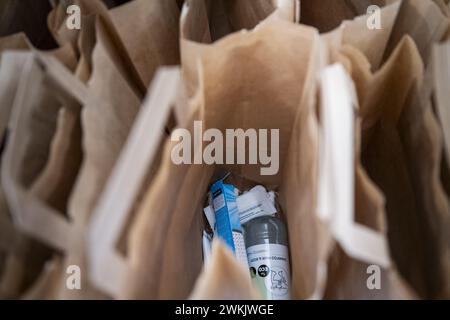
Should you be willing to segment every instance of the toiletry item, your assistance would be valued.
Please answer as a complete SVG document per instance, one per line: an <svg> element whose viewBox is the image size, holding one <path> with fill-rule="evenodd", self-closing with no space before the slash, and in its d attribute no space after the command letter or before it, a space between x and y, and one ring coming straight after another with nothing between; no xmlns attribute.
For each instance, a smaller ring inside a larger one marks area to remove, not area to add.
<svg viewBox="0 0 450 320"><path fill-rule="evenodd" d="M269 215L275 215L277 212L275 205L275 196L274 192L267 192L264 186L258 185L241 195L236 198L237 206L239 211L240 219L241 224L244 224L253 219L260 216Z"/></svg>
<svg viewBox="0 0 450 320"><path fill-rule="evenodd" d="M268 215L249 220L244 226L244 231L247 254L251 277L254 284L261 294L263 298L273 300L285 300L290 298L290 272L287 231L283 222L278 218L274 216L266 216Z"/></svg>
<svg viewBox="0 0 450 320"><path fill-rule="evenodd" d="M239 190L232 185L224 184L222 179L212 185L210 192L211 192L212 204L215 214L215 235L221 238L235 254L238 260L247 266L248 266L246 250L242 228L239 217L239 213L236 202L236 200Z"/></svg>

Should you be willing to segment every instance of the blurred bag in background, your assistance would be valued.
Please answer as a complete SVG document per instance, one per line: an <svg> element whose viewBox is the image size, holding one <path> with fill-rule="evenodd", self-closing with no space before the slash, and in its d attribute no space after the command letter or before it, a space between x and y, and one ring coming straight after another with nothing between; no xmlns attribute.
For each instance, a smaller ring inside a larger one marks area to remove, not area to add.
<svg viewBox="0 0 450 320"><path fill-rule="evenodd" d="M227 172L277 191L289 235L293 299L401 299L450 297L450 221L448 165L448 120L446 92L442 85L449 76L446 60L450 12L448 0L357 1L263 0L110 1L62 0L33 4L35 18L27 20L26 10L10 1L1 4L0 43L0 132L2 136L0 202L0 294L2 298L62 299L255 299L259 297L251 285L248 273L221 242L215 240L211 260L204 266L202 251L203 210L209 185ZM203 129L279 129L279 171L271 177L260 174L261 165L176 165L170 157L175 143L169 137L176 128L185 128L194 136L194 121L202 121ZM81 13L81 30L66 28L68 5L78 5ZM381 268L381 290L372 290L367 286L369 268L375 264ZM380 6L381 30L366 27L372 5ZM73 290L68 280L73 266L81 268L81 289Z"/></svg>

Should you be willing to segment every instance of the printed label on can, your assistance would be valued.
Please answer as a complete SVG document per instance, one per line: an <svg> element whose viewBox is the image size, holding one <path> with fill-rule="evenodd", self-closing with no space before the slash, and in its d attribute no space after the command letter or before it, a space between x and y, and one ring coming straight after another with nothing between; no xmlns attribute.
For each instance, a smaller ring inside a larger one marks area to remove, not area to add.
<svg viewBox="0 0 450 320"><path fill-rule="evenodd" d="M288 250L287 246L276 244L261 244L247 248L247 254L250 271L253 283L254 283L259 291L265 299L276 300L285 300L290 299L290 272Z"/></svg>

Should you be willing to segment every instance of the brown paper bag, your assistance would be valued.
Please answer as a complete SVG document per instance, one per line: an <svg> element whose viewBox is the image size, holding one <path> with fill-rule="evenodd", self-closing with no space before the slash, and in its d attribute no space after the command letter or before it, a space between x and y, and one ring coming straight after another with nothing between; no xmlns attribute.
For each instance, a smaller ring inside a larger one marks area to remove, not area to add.
<svg viewBox="0 0 450 320"><path fill-rule="evenodd" d="M432 47L434 43L442 40L448 31L450 23L449 18L444 15L438 6L432 0L409 0L407 1L402 1L400 7L399 12L383 57L384 63L390 57L400 41L402 40L405 35L409 35L415 42L426 67L429 61Z"/></svg>
<svg viewBox="0 0 450 320"><path fill-rule="evenodd" d="M47 261L43 268L41 273L38 278L34 283L21 297L21 299L28 300L54 300L58 299L58 288L60 282L65 280L64 279L67 274L66 274L65 270L63 270L60 257L56 256L52 259Z"/></svg>
<svg viewBox="0 0 450 320"><path fill-rule="evenodd" d="M97 23L96 36L97 41L92 58L93 69L91 77L87 84L91 92L104 103L100 104L93 103L86 105L82 114L83 144L84 156L82 166L69 202L69 215L73 220L76 230L68 239L68 252L63 263L64 268L70 265L77 265L85 270L85 251L84 240L86 236L86 225L89 220L89 216L96 201L121 149L123 142L127 136L130 127L138 110L140 102L136 85L127 81L122 75L120 70L125 68L117 57L111 40L106 33L105 26L101 23ZM61 298L82 297L97 297L89 285L87 277L83 277L82 290L71 291L66 289L65 282L61 283Z"/></svg>
<svg viewBox="0 0 450 320"><path fill-rule="evenodd" d="M131 60L135 66L145 86L148 87L158 67L164 65L177 65L180 63L179 50L179 9L175 0L163 1L159 1L137 0L111 10L111 19L117 29L119 35L129 53Z"/></svg>
<svg viewBox="0 0 450 320"><path fill-rule="evenodd" d="M65 10L66 6L59 2L48 15L47 23L50 31L61 46L71 46L77 53L79 58L75 73L79 79L85 82L89 79L92 69L92 63L91 59L92 53L95 43L95 21L96 19L94 14L104 8L96 1L90 1L90 6L87 6L84 1L77 1L76 4L79 5L82 14L81 21L82 28L79 30L69 30L65 25L67 15Z"/></svg>
<svg viewBox="0 0 450 320"><path fill-rule="evenodd" d="M392 255L401 274L422 297L433 298L448 296L448 269L442 237L445 233L437 229L448 214L448 203L439 180L439 176L441 141L436 132L436 121L429 109L429 97L421 92L423 85L423 65L418 51L411 38L405 37L384 67L377 73L369 84L365 102L362 109L363 125L363 163L370 176L386 195L386 207L388 234ZM385 91L386 86L390 86L391 90Z"/></svg>
<svg viewBox="0 0 450 320"><path fill-rule="evenodd" d="M129 257L127 253L127 235L132 221L148 186L152 182L160 163L162 142L166 140L166 124L174 112L176 121L180 123L177 110L184 107L183 98L177 96L180 91L180 73L178 68L170 67L164 67L159 70L153 81L148 94L118 159L116 164L94 209L89 225L88 245L89 263L89 279L98 288L112 297L118 297L125 280L127 266L129 262ZM148 128L152 128L152 135L148 136Z"/></svg>
<svg viewBox="0 0 450 320"><path fill-rule="evenodd" d="M69 43L75 49L80 49L78 46L78 42L81 34L87 31L92 32L91 28L85 24L87 18L88 20L90 16L98 14L107 16L107 7L100 1L96 0L92 1L78 0L72 0L68 1L56 1L53 10L48 14L47 21L48 28L60 46L63 46ZM81 30L67 28L66 23L68 16L67 7L71 5L76 5L80 8L81 18ZM78 52L81 56L82 51Z"/></svg>
<svg viewBox="0 0 450 320"><path fill-rule="evenodd" d="M2 102L1 106L0 129L0 135L2 136L6 128L17 89L19 79L24 63L23 58L19 55L10 55L6 57L3 56L0 62L0 101ZM20 33L9 36L0 39L0 54L8 50L36 50L31 44L23 33ZM76 58L74 53L70 47L66 46L49 52L48 53L54 56L66 65L70 69L74 68L76 62Z"/></svg>
<svg viewBox="0 0 450 320"><path fill-rule="evenodd" d="M448 7L448 2L445 0L433 0L436 4L441 10L442 12L445 16L450 18L450 7Z"/></svg>
<svg viewBox="0 0 450 320"><path fill-rule="evenodd" d="M379 69L380 65L388 59L404 35L408 34L413 38L426 65L428 61L430 53L430 45L435 42L445 38L449 28L449 20L439 7L439 5L430 0L412 0L398 1L386 1L387 6L383 7L380 12L380 21L382 25L381 29L370 30L367 26L368 15L357 17L351 21L344 21L340 27L325 35L326 42L334 46L349 44L361 50L367 57L372 66L372 70L375 71ZM317 15L324 17L325 24L330 21L322 10L314 9L320 7L312 6L313 2L304 2L306 7L310 6L313 13L317 10ZM336 2L330 1L334 6L343 7L348 6L347 9L351 7L348 2ZM366 8L370 4L359 4L362 8ZM308 16L308 12L302 11L304 15ZM365 14L365 9L358 13ZM340 22L339 18L336 23Z"/></svg>
<svg viewBox="0 0 450 320"><path fill-rule="evenodd" d="M6 199L2 198L2 209L5 220L3 225L7 230L1 231L9 241L0 285L3 297L18 298L27 287L30 286L40 271L43 263L49 256L50 251L42 245L37 244L36 240L32 239L12 225L9 215L9 211ZM0 82L2 83L0 93L0 99L2 107L1 113L0 134L4 134L16 96L18 90L20 78L28 57L27 53L11 52L3 52L0 67ZM23 49L36 51L29 42L24 34L17 34L0 39L1 51L12 49ZM76 58L70 46L65 47L47 52L54 56L70 68L75 68ZM45 194L52 198L52 191ZM58 199L57 201L62 204L64 199ZM43 197L40 199L48 199L43 195L37 195ZM66 180L70 180L70 171L69 174ZM28 252L33 252L32 256Z"/></svg>
<svg viewBox="0 0 450 320"><path fill-rule="evenodd" d="M293 265L293 275L294 297L300 297L306 288L301 284L315 273L314 257L307 263L314 266L309 270L300 256L313 251L316 235L311 229L311 224L301 224L313 215L314 173L315 122L312 99L314 95L313 84L317 36L314 30L287 23L274 21L245 34L234 34L213 45L211 50L202 57L201 82L199 93L191 103L199 103L193 110L197 110L185 126L192 129L193 119L204 119L206 127L231 128L235 127L280 128L280 173L272 177L258 176L255 166L231 166L232 171L262 183L283 187L281 176L286 175L296 177L289 185L285 184L286 190L295 190L295 196L288 192L280 199L287 215L287 222L291 229L289 233ZM214 167L205 165L177 166L170 161L170 152L175 143L167 143L161 166L143 201L133 225L129 240L130 263L128 277L124 289L123 298L185 298L189 296L202 267L201 254L202 209L204 198L214 172ZM302 172L286 171L287 157L291 157L290 166L297 166L301 154ZM261 116L256 119L244 116L243 110L253 115L256 109ZM298 125L292 140L295 119L306 125ZM285 93L282 98L276 93L281 87ZM244 58L250 54L259 59L251 60ZM265 70L259 66L258 61L265 61ZM277 50L270 50L275 38ZM271 76L280 73L284 74L283 79ZM270 117L271 112L276 112L277 116ZM301 153L299 147L309 152ZM305 237L309 237L311 241L305 241ZM278 61L274 65L269 61ZM289 140L292 144L288 150ZM181 264L184 271L180 273Z"/></svg>
<svg viewBox="0 0 450 320"><path fill-rule="evenodd" d="M421 76L420 71L422 67L420 60L414 46L411 42L404 41L392 56L387 64L383 66L381 70L374 75L370 74L370 67L356 50L349 47L343 47L337 55L341 55L337 60L342 60L344 55L347 60L345 64L350 66L352 76L355 80L360 102L362 106L363 133L364 145L368 136L371 136L370 130L371 122L376 116L376 112L381 113L383 109L382 105L388 106L394 114L398 114L397 108L401 108L405 102L410 87L415 80ZM380 103L380 94L382 98L387 83L390 83L390 87L396 87L395 92L381 99L386 99L386 102ZM411 283L409 278L404 274L398 261L398 256L401 251L393 251L392 254L395 262L398 266L404 277ZM391 230L392 219L387 216L386 222L388 226L388 230ZM379 168L380 171L386 171L384 162ZM378 204L379 210L384 211L384 204ZM377 216L384 220L384 212ZM408 218L409 223L414 223L414 218ZM404 81L393 80L400 76ZM371 150L369 146L364 146L364 149ZM409 266L417 263L409 262ZM416 250L411 248L403 251ZM389 216L389 202L387 213ZM378 97L373 102L374 97Z"/></svg>
<svg viewBox="0 0 450 320"><path fill-rule="evenodd" d="M67 200L69 195L81 161L81 154L80 145L81 139L79 127L79 119L71 115L66 109L62 109L59 114L55 136L52 141L50 149L49 160L42 171L33 183L29 192L40 199L43 199L50 206L65 214L67 210ZM18 245L12 245L11 252L21 252L26 249L18 249L20 248L30 248L29 250L36 247L35 241L29 239L23 235L19 234L16 237L24 240ZM38 280L37 284L32 286L33 296L37 299L47 297L42 291L34 289L36 285L40 287L44 285L45 280ZM36 269L40 272L43 262L36 266L22 258L26 272ZM5 277L18 278L17 267L8 271ZM47 248L45 256L47 260L50 256L50 252ZM18 291L17 294L22 294L22 291ZM44 275L48 272L45 268ZM17 253L11 253L13 257ZM22 287L21 290L23 290L28 287ZM34 281L33 278L27 281ZM43 293L39 296L39 292Z"/></svg>
<svg viewBox="0 0 450 320"><path fill-rule="evenodd" d="M42 50L47 50L55 48L56 44L49 31L45 27L45 21L47 13L51 9L49 1L38 2L33 0L24 0L20 1L10 0L3 0L0 5L0 37L4 37L13 34L21 32L25 33L33 45Z"/></svg>
<svg viewBox="0 0 450 320"><path fill-rule="evenodd" d="M14 241L15 235L14 228L11 220L9 214L9 209L8 209L3 189L0 185L0 226L1 230L0 237L0 252L4 253L9 251L10 244Z"/></svg>
<svg viewBox="0 0 450 320"><path fill-rule="evenodd" d="M38 64L36 54L28 54L18 88L13 110L14 114L10 123L11 133L2 162L2 183L5 190L10 208L19 226L32 235L57 248L64 248L66 237L64 230L68 225L63 216L56 208L52 208L43 202L39 202L38 197L28 192L47 164L47 153L56 127L57 113L63 104L72 112L76 113L79 108L74 101L58 97L52 90L58 90L59 88L45 83L46 75ZM64 170L70 168L70 163L67 168L61 169L64 175L55 177L55 182L59 179L69 179L74 176ZM62 228L56 232L60 234L51 234L47 231L52 228L50 221ZM58 157L64 157L60 149L54 154ZM57 186L49 191L62 192ZM50 220L41 219L33 220L37 217L41 218L47 215ZM27 210L27 206L34 206L32 211ZM73 171L77 171L76 164ZM65 164L63 159L61 164ZM26 199L30 199L27 203Z"/></svg>
<svg viewBox="0 0 450 320"><path fill-rule="evenodd" d="M78 237L76 224L70 221L66 213L68 212L67 203L81 160L79 113L81 108L81 104L101 106L102 102L95 99L86 88L55 60L38 54L30 54L18 89L14 120L11 124L12 134L8 142L2 165L2 182L6 192L10 208L19 226L28 233L54 248L64 251L71 249L71 237ZM40 134L34 134L37 129Z"/></svg>
<svg viewBox="0 0 450 320"><path fill-rule="evenodd" d="M211 263L205 266L205 270L198 280L189 298L195 300L209 299L246 300L250 297L254 299L260 299L259 293L255 291L248 275L248 270L244 268L238 263L230 250L222 243L214 240L212 251Z"/></svg>
<svg viewBox="0 0 450 320"><path fill-rule="evenodd" d="M449 101L448 92L445 85L448 81L449 75L445 72L448 68L447 56L449 51L449 42L435 45L433 51L433 58L429 68L431 74L433 86L434 87L433 96L434 108L440 123L444 140L444 149L441 173L441 180L448 196L450 197L450 176L449 172L450 164L450 117L448 112L447 101Z"/></svg>
<svg viewBox="0 0 450 320"><path fill-rule="evenodd" d="M70 249L63 263L64 267L75 264L87 269L87 261L85 241L88 235L88 226L91 215L112 170L115 165L139 109L145 86L144 82L151 79L157 66L161 64L172 64L178 62L178 42L177 21L178 7L167 2L154 2L150 6L148 1L137 1L115 9L110 13L101 13L101 18L96 20L96 43L92 58L92 74L87 84L91 92L105 103L101 105L96 104L86 105L82 116L83 126L83 146L85 154L81 171L69 204L69 214L74 220L77 230L70 239ZM90 284L89 275L83 278L82 287L87 288L77 292L66 290L64 284L61 285L61 297L70 298L94 296L100 297ZM123 19L130 19L130 15L139 26L133 29L123 23ZM168 20L161 23L153 14L156 8ZM136 66L139 73L137 77L129 72ZM132 57L132 65L125 59L124 55ZM156 37L165 41L152 41ZM148 25L154 25L153 29L148 29ZM121 43L121 38L126 39Z"/></svg>
<svg viewBox="0 0 450 320"><path fill-rule="evenodd" d="M380 12L381 29L372 29L367 28L367 22L369 15L358 16L352 20L345 21L337 28L323 35L323 39L327 45L336 49L348 45L355 47L364 54L367 58L373 71L378 70L382 62L383 56L399 11L401 1L395 1L395 2L382 8Z"/></svg>
<svg viewBox="0 0 450 320"><path fill-rule="evenodd" d="M87 64L83 69L90 69L90 57L92 52L95 30L93 19L105 25L105 30L111 38L116 51L116 59L120 59L122 64L127 66L122 72L124 77L138 87L141 95L145 92L145 88L150 82L156 69L160 65L173 65L179 63L178 35L179 31L179 9L175 0L165 1L134 1L108 11L105 5L100 1L75 0L68 3L59 3L49 16L49 27L61 44L70 43L77 49L80 55L80 61ZM65 8L72 3L79 6L82 14L81 30L69 30L65 25Z"/></svg>
<svg viewBox="0 0 450 320"><path fill-rule="evenodd" d="M285 0L276 2L268 0L248 1L235 1L190 0L185 2L180 20L180 44L183 73L187 80L187 91L188 97L192 97L196 91L198 82L197 75L197 64L198 60L208 49L208 45L221 38L227 35L242 29L251 29L258 25L261 21L269 21L275 19L281 19L294 22L298 19L298 11L297 2L293 0Z"/></svg>
<svg viewBox="0 0 450 320"><path fill-rule="evenodd" d="M356 17L361 15L365 15L369 6L374 5L381 7L394 1L384 0L345 0L341 1L327 0L301 0L301 15L300 22L317 28L321 33L330 31L336 28L345 20L351 20Z"/></svg>
<svg viewBox="0 0 450 320"><path fill-rule="evenodd" d="M247 34L233 35L212 46L201 60L200 77L200 90L191 102L196 111L186 125L191 131L193 119L204 119L207 127L216 127L222 129L236 127L263 127L266 115L272 111L273 105L281 106L290 101L285 96L281 102L271 91L283 87L283 92L297 96L301 106L293 109L295 122L284 121L284 130L293 129L285 135L290 137L289 150L285 156L281 150L282 174L271 178L259 176L253 166L232 166L228 169L245 177L280 189L280 201L286 215L289 232L292 260L292 294L294 298L311 298L318 287L318 264L327 251L327 233L315 214L317 182L315 162L317 155L317 120L315 114L315 75L320 69L317 39L313 32L305 28L274 21ZM171 163L170 151L175 144L168 142L159 172L152 184L133 224L129 241L130 264L128 280L125 285L124 298L187 298L201 267L201 253L200 248L202 224L200 214L208 184L212 181L214 170L208 166L177 166ZM283 44L296 43L302 37L302 47L278 60L290 65L285 71L279 62L275 69L255 67L245 59L247 51L258 57L257 61L269 61L278 55L285 54ZM309 61L307 68L296 72L300 79L289 83L299 83L300 92L287 90L288 86L282 84L288 77L279 80L269 75L278 72L288 76L298 61ZM388 273L389 288L383 292L382 297L409 297L400 279L393 273ZM276 53L263 46L273 41L275 33L285 35L285 39L278 39ZM205 292L209 292L216 298L225 296L218 296L213 286L208 287L201 276L198 285ZM242 109L251 112L250 107L261 108L260 117L244 117ZM381 204L374 205L377 215L364 222L370 226L370 219L379 219ZM283 119L283 107L277 107L277 117L270 117L274 126L273 119ZM212 283L216 281L207 269L204 276ZM178 270L179 264L184 266L183 277ZM145 243L153 243L151 252ZM216 81L230 86L217 86ZM347 284L351 284L352 278L347 276ZM296 58L291 60L290 54L296 54ZM261 95L247 94L261 91ZM216 273L221 274L221 268L217 267ZM258 47L248 46L258 42ZM264 79L264 83L258 83L258 79ZM282 151L286 144L280 143ZM310 43L311 47L305 47L305 43ZM247 108L239 107L243 102ZM246 61L243 65L236 61ZM299 150L309 150L305 154ZM343 297L352 297L348 293ZM211 265L218 265L216 260ZM228 63L233 58L233 64Z"/></svg>
<svg viewBox="0 0 450 320"><path fill-rule="evenodd" d="M415 296L399 276L389 254L384 221L384 199L380 192L369 179L360 164L360 133L359 118L355 123L353 106L357 107L358 103L352 82L339 65L334 65L324 69L321 74L321 155L318 214L322 223L329 230L328 241L324 242L325 247L319 248L318 278L313 298L338 299L406 299ZM347 46L331 54L332 61L339 61L360 82L366 79L365 71L369 73L370 66L362 54L355 49ZM370 275L369 271L372 266L379 268L379 290L374 291L370 290ZM339 144L339 151L333 148ZM351 165L355 159L355 165Z"/></svg>

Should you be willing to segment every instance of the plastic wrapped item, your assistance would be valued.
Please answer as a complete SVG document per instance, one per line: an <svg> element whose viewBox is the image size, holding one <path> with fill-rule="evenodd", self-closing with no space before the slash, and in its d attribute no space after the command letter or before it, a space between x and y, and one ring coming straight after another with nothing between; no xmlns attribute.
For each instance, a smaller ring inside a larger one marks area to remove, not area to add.
<svg viewBox="0 0 450 320"><path fill-rule="evenodd" d="M290 298L290 271L287 229L283 221L276 216L277 212L275 205L275 193L266 191L265 187L258 185L239 196L239 190L233 185L224 183L225 178L213 183L209 196L209 201L212 205L205 207L204 211L209 227L213 230L213 234L203 231L203 254L205 266L210 260L213 237L221 238L234 253L237 260L248 266L253 285L263 299L285 300Z"/></svg>

